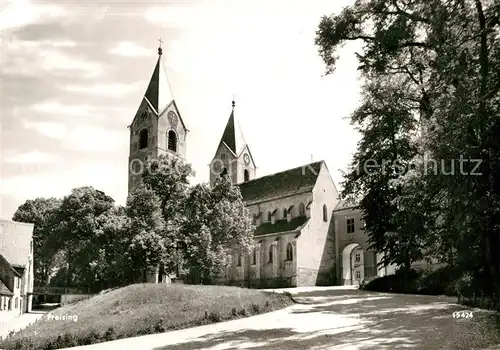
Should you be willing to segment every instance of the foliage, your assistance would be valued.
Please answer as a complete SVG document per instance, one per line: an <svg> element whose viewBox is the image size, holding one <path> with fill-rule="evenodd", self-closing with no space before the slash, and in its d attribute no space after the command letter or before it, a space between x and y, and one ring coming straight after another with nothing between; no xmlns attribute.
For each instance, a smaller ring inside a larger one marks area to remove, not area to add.
<svg viewBox="0 0 500 350"><path fill-rule="evenodd" d="M140 186L129 194L125 211L128 219L128 224L126 228L127 242L126 256L128 260L128 264L132 270L140 271L144 283L147 274L155 271L160 265L164 264L167 254L167 246L171 243L164 234L165 228L165 224L162 213L160 201L153 190L149 189L144 186Z"/></svg>
<svg viewBox="0 0 500 350"><path fill-rule="evenodd" d="M43 319L26 328L0 343L0 347L11 349L56 349L103 342L105 341L192 327L276 310L293 304L291 297L286 295L232 287L212 286L195 286L151 284L136 284L117 289L61 308L58 312L63 315L78 315L78 321L69 328L67 322L56 322Z"/></svg>
<svg viewBox="0 0 500 350"><path fill-rule="evenodd" d="M220 274L229 263L229 256L233 255L249 253L254 230L248 211L244 205L241 194L238 187L232 186L227 178L217 180L212 189L206 184L195 185L189 192L186 202L186 216L190 220L185 220L182 235L185 239L185 252L186 265L190 267L192 276L195 280L201 278L202 283L209 283Z"/></svg>
<svg viewBox="0 0 500 350"><path fill-rule="evenodd" d="M52 198L37 198L32 200L28 200L17 209L13 216L13 221L32 223L34 224L33 235L34 276L35 286L42 286L46 285L53 270L58 264L57 254L59 250L58 242L53 237L51 224L51 215L57 210L61 203L60 199Z"/></svg>
<svg viewBox="0 0 500 350"><path fill-rule="evenodd" d="M329 74L335 70L337 48L348 42L361 41L364 45L363 52L357 54L364 85L364 101L351 117L353 123L359 128L362 138L354 158L354 165L372 159L390 162L389 171L347 173L343 197L363 196L359 207L364 211L367 231L373 248L386 251L385 264L396 263L408 268L412 262L426 256L433 256L474 277L484 294L497 298L496 304L500 308L500 140L500 28L500 6L497 0L452 1L422 0L409 2L373 0L359 0L338 14L322 19L317 32L316 42ZM401 160L404 169L396 174L394 160Z"/></svg>
<svg viewBox="0 0 500 350"><path fill-rule="evenodd" d="M69 195L64 197L60 206L51 218L51 224L53 231L53 238L59 242L61 248L65 253L65 260L67 267L66 286L91 288L98 289L102 281L106 280L100 274L103 260L106 255L105 247L109 247L115 238L116 228L112 228L112 224L117 222L112 220L117 212L114 204L114 200L103 192L90 187L81 187L72 190Z"/></svg>

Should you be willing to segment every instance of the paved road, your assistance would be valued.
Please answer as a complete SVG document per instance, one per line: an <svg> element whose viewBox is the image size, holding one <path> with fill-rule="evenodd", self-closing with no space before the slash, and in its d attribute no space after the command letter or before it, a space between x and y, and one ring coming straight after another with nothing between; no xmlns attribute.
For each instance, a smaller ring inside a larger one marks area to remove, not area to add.
<svg viewBox="0 0 500 350"><path fill-rule="evenodd" d="M399 349L407 348L412 349L498 349L492 344L500 344L500 328L500 324L494 323L495 313L473 309L473 319L454 319L451 313L465 309L453 303L454 299L439 297L370 293L352 289L334 287L330 288L303 290L294 290L293 294L300 303L280 311L222 323L169 332L126 339L83 347L71 348L75 350L135 349L168 350L222 349Z"/></svg>

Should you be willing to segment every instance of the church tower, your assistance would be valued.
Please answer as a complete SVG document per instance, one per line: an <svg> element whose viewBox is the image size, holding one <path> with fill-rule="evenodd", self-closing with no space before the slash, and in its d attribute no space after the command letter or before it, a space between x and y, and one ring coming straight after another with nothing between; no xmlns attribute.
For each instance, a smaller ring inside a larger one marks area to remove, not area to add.
<svg viewBox="0 0 500 350"><path fill-rule="evenodd" d="M186 137L188 130L185 125L176 104L168 81L165 67L162 58L162 49L160 44L158 51L158 59L145 94L130 126L129 175L128 186L129 192L139 183L146 159L157 158L160 154L165 154L185 160L186 156Z"/></svg>
<svg viewBox="0 0 500 350"><path fill-rule="evenodd" d="M249 148L245 140L240 126L235 116L235 102L232 100L232 110L221 139L219 143L214 157L210 165L210 183L213 185L217 178L225 175L229 176L232 184L237 184L251 180L256 177L256 167Z"/></svg>

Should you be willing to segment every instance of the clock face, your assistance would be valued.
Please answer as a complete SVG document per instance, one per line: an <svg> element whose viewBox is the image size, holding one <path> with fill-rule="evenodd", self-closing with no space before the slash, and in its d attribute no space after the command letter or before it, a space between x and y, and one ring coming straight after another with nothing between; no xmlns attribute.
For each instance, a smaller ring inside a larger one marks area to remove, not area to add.
<svg viewBox="0 0 500 350"><path fill-rule="evenodd" d="M168 119L171 125L175 126L177 123L177 117L175 113L176 112L170 111L168 114Z"/></svg>
<svg viewBox="0 0 500 350"><path fill-rule="evenodd" d="M250 158L248 154L244 154L244 158L243 156L245 164L248 165L250 162Z"/></svg>

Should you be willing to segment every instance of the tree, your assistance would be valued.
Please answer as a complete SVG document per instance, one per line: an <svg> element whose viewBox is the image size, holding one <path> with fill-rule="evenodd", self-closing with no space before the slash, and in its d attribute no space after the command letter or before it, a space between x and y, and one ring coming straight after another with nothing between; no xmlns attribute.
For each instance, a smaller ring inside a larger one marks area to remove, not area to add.
<svg viewBox="0 0 500 350"><path fill-rule="evenodd" d="M33 236L34 277L35 286L43 286L47 285L50 276L53 271L56 255L59 250L58 241L54 239L53 232L49 224L51 221L50 217L59 207L61 203L61 199L51 198L37 198L32 200L28 200L17 209L13 216L12 220L20 222L34 223Z"/></svg>
<svg viewBox="0 0 500 350"><path fill-rule="evenodd" d="M133 274L139 272L143 282L146 282L148 273L154 273L159 266L163 266L167 264L167 249L173 244L169 231L167 235L165 224L162 213L161 202L153 190L144 186L139 186L129 194L125 211L128 218L128 224L126 228L128 240L126 244L126 254Z"/></svg>
<svg viewBox="0 0 500 350"><path fill-rule="evenodd" d="M104 229L115 209L114 200L103 192L90 187L81 187L72 190L69 195L64 197L60 206L51 218L51 225L54 232L54 236L60 243L61 247L65 252L65 261L67 265L67 286L84 287L94 287L96 276L96 268L100 259L101 249L110 240Z"/></svg>
<svg viewBox="0 0 500 350"><path fill-rule="evenodd" d="M500 169L499 165L500 143L497 135L500 130L499 103L500 80L499 5L497 1L416 1L410 2L371 0L360 0L337 15L322 18L316 40L321 55L327 66L327 73L333 72L336 61L335 51L344 43L360 39L364 44L364 52L358 55L360 69L365 80L375 84L388 78L395 82L395 92L402 91L408 92L401 101L402 113L418 110L418 129L404 128L405 133L416 131L419 149L412 162L417 164L417 174L410 172L392 182L398 189L397 194L391 197L392 208L380 213L382 225L389 223L396 229L392 232L376 228L379 223L367 222L368 233L379 232L375 240L385 243L396 237L395 242L412 242L412 250L417 257L425 244L428 248L426 253L432 252L476 276L483 292L497 296L500 305ZM368 181L352 179L346 181L354 183L344 194L362 194L366 198L374 191L379 192L380 182L363 187ZM428 158L438 162L438 171L432 175L426 172ZM477 159L478 170L471 161L460 164L460 171L449 169L461 159ZM373 149L377 144L363 134L364 149ZM412 237L409 224L415 225L419 215L423 218L417 227L424 232L414 232ZM368 105L363 104L354 114L372 113ZM372 215L365 199L361 206ZM385 201L379 196L374 202ZM398 250L393 250L394 260ZM370 94L369 88L365 88L365 93ZM389 113L384 111L383 116L388 117ZM471 173L477 170L478 176Z"/></svg>
<svg viewBox="0 0 500 350"><path fill-rule="evenodd" d="M227 178L218 180L212 188L205 184L196 185L190 190L186 200L186 219L184 223L182 236L184 237L186 246L184 257L194 280L207 284L211 282L222 273L229 262L229 256L237 254L245 254L249 253L253 238L253 233L255 228L252 224L249 213L243 202L241 194L238 187L232 186Z"/></svg>

